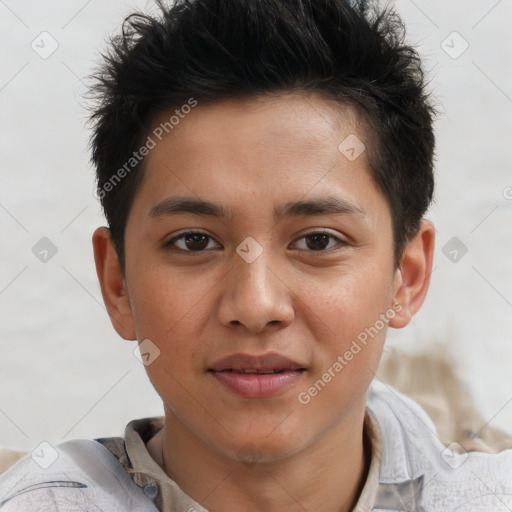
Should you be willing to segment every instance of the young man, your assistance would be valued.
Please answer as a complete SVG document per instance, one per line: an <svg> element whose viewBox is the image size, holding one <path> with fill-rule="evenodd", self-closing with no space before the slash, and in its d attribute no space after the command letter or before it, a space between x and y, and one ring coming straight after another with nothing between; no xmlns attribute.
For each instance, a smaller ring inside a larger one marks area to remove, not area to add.
<svg viewBox="0 0 512 512"><path fill-rule="evenodd" d="M290 511L483 511L512 509L512 454L454 453L438 440L432 421L416 403L374 379L388 327L403 328L421 307L428 289L434 246L434 226L423 218L433 195L434 111L426 93L418 55L406 44L399 16L361 2L341 0L198 0L161 7L161 17L136 15L129 18L97 76L92 149L98 180L98 192L110 227L97 228L93 237L96 266L105 303L115 330L126 340L138 339L148 375L164 404L165 417L134 420L126 427L125 438L78 440L59 445L59 459L44 471L25 458L2 475L0 510L33 510Z"/></svg>

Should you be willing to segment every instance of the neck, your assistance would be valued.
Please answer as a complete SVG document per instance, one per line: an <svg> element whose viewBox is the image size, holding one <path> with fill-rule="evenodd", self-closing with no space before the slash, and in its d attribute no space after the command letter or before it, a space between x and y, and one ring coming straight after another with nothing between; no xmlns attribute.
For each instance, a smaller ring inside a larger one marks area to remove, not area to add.
<svg viewBox="0 0 512 512"><path fill-rule="evenodd" d="M165 426L159 433L161 443L151 441L153 451L158 443L161 447L160 457L155 457L170 478L176 482L184 492L211 512L232 512L242 510L249 512L283 510L295 511L320 510L327 512L347 512L353 509L361 492L368 473L371 455L369 443L365 442L363 429L364 410L360 411L355 421L351 418L332 429L308 447L293 455L277 461L246 463L223 455L193 435L173 414L166 410Z"/></svg>

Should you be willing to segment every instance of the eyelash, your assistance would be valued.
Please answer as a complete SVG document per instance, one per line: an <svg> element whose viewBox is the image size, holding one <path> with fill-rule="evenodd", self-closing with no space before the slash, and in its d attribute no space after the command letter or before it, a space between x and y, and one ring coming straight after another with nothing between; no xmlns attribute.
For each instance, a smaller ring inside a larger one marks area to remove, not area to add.
<svg viewBox="0 0 512 512"><path fill-rule="evenodd" d="M292 243L295 243L310 236L322 234L326 235L330 238L336 240L341 247L334 250L333 249L313 251L315 250L300 249L302 251L308 252L314 255L319 254L321 255L334 253L339 251L349 244L345 241L324 230L319 230L306 233L297 239ZM208 239L213 240L217 243L213 237L202 231L186 231L174 237L164 244L164 248L171 248L177 252L185 253L193 255L198 255L203 254L209 249L203 249L198 251L194 251L185 249L177 248L173 245L176 241L182 239L188 235L205 235Z"/></svg>

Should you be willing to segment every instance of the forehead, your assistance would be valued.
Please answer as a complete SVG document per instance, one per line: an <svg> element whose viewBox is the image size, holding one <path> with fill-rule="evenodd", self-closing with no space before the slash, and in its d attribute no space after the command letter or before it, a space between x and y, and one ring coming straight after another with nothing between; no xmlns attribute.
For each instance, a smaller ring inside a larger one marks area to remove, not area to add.
<svg viewBox="0 0 512 512"><path fill-rule="evenodd" d="M169 195L219 197L241 205L273 199L274 205L286 196L291 200L303 198L310 193L326 195L339 186L344 192L344 196L357 206L360 201L353 195L356 190L374 195L377 191L369 173L366 155L366 134L363 123L353 107L344 106L313 94L292 93L258 98L250 98L202 104L198 101L195 107L163 111L154 119L150 136L156 143L145 159L144 179L137 194L139 201L152 202L151 207Z"/></svg>
<svg viewBox="0 0 512 512"><path fill-rule="evenodd" d="M171 111L162 111L155 118L152 124L153 133L157 133L158 142L168 142L171 137L176 145L185 144L189 147L205 148L213 141L216 148L228 146L230 156L241 147L235 143L241 140L244 153L249 151L248 144L254 144L255 149L265 149L265 154L275 148L293 151L298 149L297 145L304 149L326 150L330 152L337 147L337 138L346 131L357 133L361 139L365 137L365 130L361 119L353 106L341 104L313 93L286 93L226 100L203 104L199 101L194 108L184 110L185 104Z"/></svg>

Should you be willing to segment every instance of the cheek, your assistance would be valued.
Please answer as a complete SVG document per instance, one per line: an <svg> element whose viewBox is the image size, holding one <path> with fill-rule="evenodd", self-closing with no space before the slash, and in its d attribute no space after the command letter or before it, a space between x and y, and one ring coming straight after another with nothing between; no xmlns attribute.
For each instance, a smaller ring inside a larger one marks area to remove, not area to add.
<svg viewBox="0 0 512 512"><path fill-rule="evenodd" d="M164 264L151 268L146 268L136 276L136 280L130 288L130 292L133 314L137 332L139 338L154 337L162 342L175 331L180 331L192 328L198 325L194 320L201 309L201 304L211 287L207 279L196 279L190 272L172 272Z"/></svg>
<svg viewBox="0 0 512 512"><path fill-rule="evenodd" d="M341 300L338 302L339 308L334 308L331 302L329 311L332 334L316 341L317 364L302 388L298 390L296 398L298 406L309 422L327 428L342 421L365 402L368 387L374 377L378 367L384 344L387 326L387 321L381 320L380 315L385 314L386 309L381 306L381 301L369 301L367 297L355 298L353 294L347 303Z"/></svg>
<svg viewBox="0 0 512 512"><path fill-rule="evenodd" d="M360 272L346 272L346 278L330 279L324 282L322 286L311 287L306 304L311 310L308 327L316 336L317 365L309 383L314 387L303 390L306 394L304 401L313 400L327 407L333 406L333 412L341 410L335 404L340 401L353 401L359 390L365 390L377 370L389 321L396 315L392 307L393 293L390 273L385 273L382 268L374 269L368 267ZM320 331L318 325L323 327Z"/></svg>
<svg viewBox="0 0 512 512"><path fill-rule="evenodd" d="M386 273L383 268L373 268L369 265L359 265L360 269L352 268L345 268L324 277L321 281L313 279L302 289L307 290L301 299L311 311L308 318L317 318L319 322L324 324L326 333L334 342L337 348L341 349L367 327L371 327L384 314L390 309L393 295L392 276L390 272ZM379 330L383 329L379 321Z"/></svg>
<svg viewBox="0 0 512 512"><path fill-rule="evenodd" d="M155 345L158 356L150 364L145 367L148 377L157 392L168 407L175 412L188 410L195 398L201 396L200 382L205 370L203 366L205 347L201 345L204 335L201 337L202 325L198 313L197 299L193 300L192 296L178 297L173 293L166 293L155 295L151 301L141 301L138 308L136 327L139 340L149 339ZM199 408L193 415L200 415L204 412Z"/></svg>
<svg viewBox="0 0 512 512"><path fill-rule="evenodd" d="M180 396L182 391L181 386L192 389L194 385L194 378L203 371L204 349L201 345L201 340L204 340L204 326L207 319L204 294L195 286L190 286L194 281L174 273L172 276L157 270L153 272L147 271L137 279L130 291L132 298L132 309L137 337L139 342L150 339L149 348L159 355L146 368L148 376L156 390L163 396Z"/></svg>

